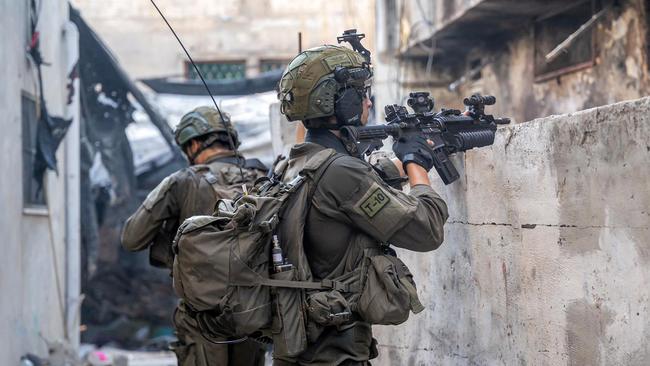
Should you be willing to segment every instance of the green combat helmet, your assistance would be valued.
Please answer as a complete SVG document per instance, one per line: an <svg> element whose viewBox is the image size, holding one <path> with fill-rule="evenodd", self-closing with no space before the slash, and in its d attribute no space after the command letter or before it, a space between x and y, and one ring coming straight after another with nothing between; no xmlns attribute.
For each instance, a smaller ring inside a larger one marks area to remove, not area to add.
<svg viewBox="0 0 650 366"><path fill-rule="evenodd" d="M201 106L184 115L174 131L175 139L178 146L182 147L191 140L205 135L215 134L215 138L210 141L208 145L216 140L220 140L227 146L233 148L239 146L238 133L232 126L229 113L223 112L220 114L215 108L205 106ZM231 147L230 138L235 145ZM227 121L222 120L221 115Z"/></svg>
<svg viewBox="0 0 650 366"><path fill-rule="evenodd" d="M337 129L345 125L360 125L363 99L372 74L369 64L361 54L343 46L325 45L309 49L301 53L292 60L285 71L280 81L278 97L281 103L281 111L289 121L302 120L308 128L324 128ZM337 121L335 125L321 117L336 116Z"/></svg>

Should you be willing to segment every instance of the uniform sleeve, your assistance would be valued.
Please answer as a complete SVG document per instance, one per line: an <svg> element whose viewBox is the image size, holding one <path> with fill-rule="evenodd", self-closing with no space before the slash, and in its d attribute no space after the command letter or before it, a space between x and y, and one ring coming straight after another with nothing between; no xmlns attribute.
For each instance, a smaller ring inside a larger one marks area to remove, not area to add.
<svg viewBox="0 0 650 366"><path fill-rule="evenodd" d="M380 157L374 165L375 170L383 181L387 183L391 187L402 191L403 184L407 181L400 176L400 172L394 163L389 159L384 157Z"/></svg>
<svg viewBox="0 0 650 366"><path fill-rule="evenodd" d="M448 216L446 204L430 186L420 185L414 186L408 194L389 187L365 162L355 158L340 158L332 164L319 183L314 200L314 206L328 216L344 221L382 242L387 242L399 247L416 251L428 251L436 249L442 242L444 238L443 226Z"/></svg>
<svg viewBox="0 0 650 366"><path fill-rule="evenodd" d="M138 251L146 249L151 243L157 233L161 228L165 220L178 216L180 211L178 203L174 197L173 190L175 187L175 182L174 175L166 178L153 190L149 194L145 200L135 213L126 220L121 239L123 247L130 251Z"/></svg>

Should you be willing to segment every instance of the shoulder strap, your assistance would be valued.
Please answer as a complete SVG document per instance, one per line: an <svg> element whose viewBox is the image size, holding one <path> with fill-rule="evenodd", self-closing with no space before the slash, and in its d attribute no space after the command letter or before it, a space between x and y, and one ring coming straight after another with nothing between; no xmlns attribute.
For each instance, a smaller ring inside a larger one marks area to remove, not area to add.
<svg viewBox="0 0 650 366"><path fill-rule="evenodd" d="M329 156L327 160L323 162L319 168L314 171L307 172L307 176L311 179L312 183L310 190L308 194L307 206L307 210L309 210L311 206L312 200L315 194L317 186L320 180L332 163L338 159L346 155L342 154L336 153L330 156Z"/></svg>
<svg viewBox="0 0 650 366"><path fill-rule="evenodd" d="M208 169L207 170L202 172L203 173L202 175L211 186L215 192L215 193L220 194L221 192L218 182L218 180L214 174Z"/></svg>
<svg viewBox="0 0 650 366"><path fill-rule="evenodd" d="M253 158L251 159L245 159L244 167L250 169L254 169L259 170L265 172L266 172L270 169L263 163L259 159Z"/></svg>
<svg viewBox="0 0 650 366"><path fill-rule="evenodd" d="M333 149L328 149L320 152L308 160L297 179L299 180L298 185L302 185L306 176L312 183L307 196L306 211L311 207L311 202L315 193L318 182L332 163L345 155L337 153ZM268 278L262 280L261 284L268 286L275 287L323 290L336 290L347 293L361 291L358 285L336 281L329 279L325 279L319 282L311 281L287 280L279 280ZM289 191L283 199L291 195Z"/></svg>
<svg viewBox="0 0 650 366"><path fill-rule="evenodd" d="M303 167L300 172L300 174L305 175L312 175L320 170L325 165L329 163L333 158L337 157L344 156L344 155L336 153L333 149L328 148L318 152L308 159Z"/></svg>

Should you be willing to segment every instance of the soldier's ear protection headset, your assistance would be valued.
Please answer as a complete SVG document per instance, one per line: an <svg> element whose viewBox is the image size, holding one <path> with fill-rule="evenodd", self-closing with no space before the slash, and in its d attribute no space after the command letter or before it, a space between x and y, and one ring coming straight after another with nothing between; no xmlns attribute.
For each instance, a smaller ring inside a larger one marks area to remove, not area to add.
<svg viewBox="0 0 650 366"><path fill-rule="evenodd" d="M368 65L364 63L364 67L358 68L345 68L338 65L334 71L334 78L338 84L338 90L335 96L334 107L334 113L336 117L338 127L349 125L357 126L361 124L361 118L363 111L363 99L366 97L371 98L368 94L370 90L369 84L369 80L372 74Z"/></svg>

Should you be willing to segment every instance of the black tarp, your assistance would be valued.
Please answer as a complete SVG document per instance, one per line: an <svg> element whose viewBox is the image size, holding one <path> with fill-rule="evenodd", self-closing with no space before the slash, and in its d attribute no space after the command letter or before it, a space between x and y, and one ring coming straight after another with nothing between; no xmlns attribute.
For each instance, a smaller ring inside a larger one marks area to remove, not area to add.
<svg viewBox="0 0 650 366"><path fill-rule="evenodd" d="M44 91L42 73L42 65L45 63L40 52L40 34L37 30L39 12L36 8L36 2L33 0L30 3L32 17L30 19L31 41L28 49L28 53L36 68L38 77L39 99L40 108L36 134L36 142L33 169L33 175L39 186L39 191L42 187L44 174L47 169L53 170L58 173L57 165L56 152L70 125L73 120L49 115L44 96Z"/></svg>

